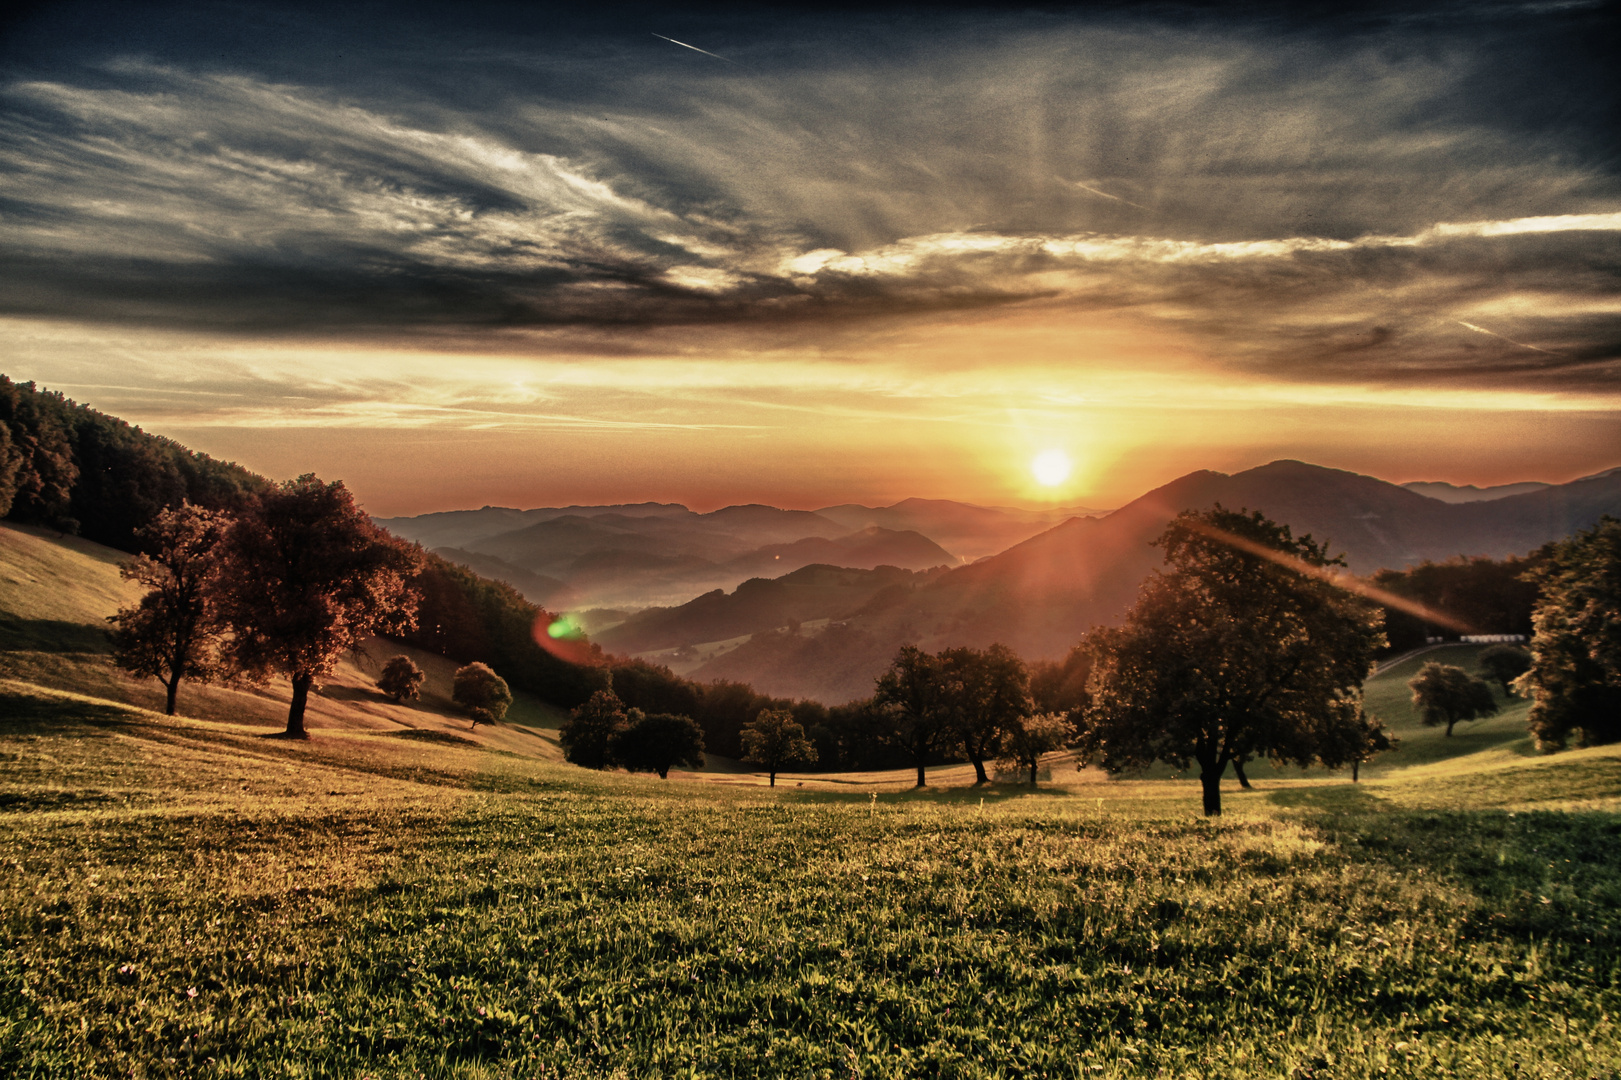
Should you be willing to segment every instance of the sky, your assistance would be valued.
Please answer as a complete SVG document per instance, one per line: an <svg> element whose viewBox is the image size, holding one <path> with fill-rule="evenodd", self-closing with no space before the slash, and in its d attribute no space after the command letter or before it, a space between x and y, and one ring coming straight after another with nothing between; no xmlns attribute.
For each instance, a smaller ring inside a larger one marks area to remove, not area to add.
<svg viewBox="0 0 1621 1080"><path fill-rule="evenodd" d="M800 508L931 496L995 505L1113 507L1195 468L1233 471L1288 457L1403 481L1564 481L1621 464L1621 18L1614 5L1572 2L1352 5L1131 3L992 7L560 5L38 4L0 25L0 369L269 476L342 478L378 516L492 505L681 501L701 510L750 500Z"/></svg>

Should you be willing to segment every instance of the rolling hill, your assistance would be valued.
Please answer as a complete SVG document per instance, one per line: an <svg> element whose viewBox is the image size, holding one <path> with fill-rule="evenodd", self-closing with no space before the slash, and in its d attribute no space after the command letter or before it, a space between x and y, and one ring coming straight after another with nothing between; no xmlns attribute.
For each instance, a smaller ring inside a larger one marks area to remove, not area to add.
<svg viewBox="0 0 1621 1080"><path fill-rule="evenodd" d="M833 703L852 686L869 685L901 644L917 644L931 650L958 645L984 646L1000 640L1029 658L1058 658L1093 625L1116 623L1135 600L1140 583L1162 561L1152 542L1179 511L1215 505L1258 510L1345 553L1351 571L1361 574L1464 554L1497 557L1523 553L1592 524L1604 513L1621 515L1621 475L1608 474L1498 500L1448 504L1374 478L1294 461L1280 461L1235 475L1205 471L1188 474L1101 518L1073 518L995 556L940 576L879 611L850 612L842 662L851 667L811 695ZM822 665L827 647L806 641L772 642L748 653L719 657L693 672L694 677L741 679L768 693L806 692L802 669Z"/></svg>

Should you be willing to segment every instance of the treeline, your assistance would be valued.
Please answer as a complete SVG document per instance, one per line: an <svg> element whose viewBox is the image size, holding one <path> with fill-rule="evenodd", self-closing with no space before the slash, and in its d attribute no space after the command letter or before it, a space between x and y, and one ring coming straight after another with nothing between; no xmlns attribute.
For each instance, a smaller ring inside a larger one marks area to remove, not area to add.
<svg viewBox="0 0 1621 1080"><path fill-rule="evenodd" d="M1375 586L1450 616L1477 634L1518 634L1529 638L1533 629L1533 613L1538 597L1536 571L1546 564L1555 545L1549 544L1523 557L1511 556L1502 560L1460 556L1442 563L1426 561L1399 571L1386 569L1376 572L1370 580ZM1461 632L1454 626L1435 624L1399 607L1385 605L1384 610L1388 652L1399 653L1423 646L1433 636L1456 640Z"/></svg>
<svg viewBox="0 0 1621 1080"><path fill-rule="evenodd" d="M210 509L239 510L255 495L270 487L267 480L233 463L222 462L54 393L0 375L0 518L69 532L124 551L137 550L136 533L149 525L160 511L186 502Z"/></svg>

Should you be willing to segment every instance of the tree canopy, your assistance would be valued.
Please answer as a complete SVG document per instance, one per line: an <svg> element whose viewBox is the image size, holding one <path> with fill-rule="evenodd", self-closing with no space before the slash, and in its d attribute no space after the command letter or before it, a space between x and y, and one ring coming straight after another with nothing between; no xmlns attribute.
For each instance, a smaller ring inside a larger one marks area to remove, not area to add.
<svg viewBox="0 0 1621 1080"><path fill-rule="evenodd" d="M789 709L765 709L741 730L745 760L767 770L769 774L769 785L774 787L777 771L789 765L815 763L818 751L807 739L803 728Z"/></svg>
<svg viewBox="0 0 1621 1080"><path fill-rule="evenodd" d="M950 712L944 698L939 658L911 645L900 648L890 667L877 680L872 703L886 722L885 735L888 741L906 752L916 770L918 788L926 787L926 761L950 736Z"/></svg>
<svg viewBox="0 0 1621 1080"><path fill-rule="evenodd" d="M420 694L420 689L425 677L423 672L408 656L401 654L388 659L381 671L377 683L379 689L396 704L407 700L416 700Z"/></svg>
<svg viewBox="0 0 1621 1080"><path fill-rule="evenodd" d="M1593 527L1551 547L1546 562L1530 576L1541 592L1533 615L1535 630L1531 643L1532 666L1516 685L1528 688L1532 700L1528 723L1542 746L1562 749L1573 735L1582 747L1621 741L1621 522L1606 515Z"/></svg>
<svg viewBox="0 0 1621 1080"><path fill-rule="evenodd" d="M372 524L341 482L324 483L308 473L258 497L228 532L217 600L221 613L232 632L227 651L237 670L252 678L286 675L293 685L286 732L289 737L305 737L304 717L309 691L317 679L331 672L343 655L373 633L401 633L413 624L416 595L407 583L418 566L416 551Z"/></svg>
<svg viewBox="0 0 1621 1080"><path fill-rule="evenodd" d="M613 760L632 772L655 772L662 779L667 779L669 770L678 764L701 769L704 764L704 743L702 731L692 718L671 714L642 714L638 712L631 715L626 726L614 735L610 749Z"/></svg>
<svg viewBox="0 0 1621 1080"><path fill-rule="evenodd" d="M1067 717L1064 713L1047 712L1021 716L1010 725L1006 733L1002 752L1004 761L1028 773L1032 789L1037 786L1039 765L1042 757L1067 745L1073 733Z"/></svg>
<svg viewBox="0 0 1621 1080"><path fill-rule="evenodd" d="M601 769L610 767L613 763L611 749L613 737L627 726L628 718L624 704L612 689L598 690L584 703L573 710L569 718L559 728L559 741L567 761L586 768Z"/></svg>
<svg viewBox="0 0 1621 1080"><path fill-rule="evenodd" d="M1345 565L1308 536L1298 538L1260 513L1227 511L1218 505L1212 511L1181 513L1158 540L1168 567L1150 577L1122 626L1094 630L1086 640L1094 662L1080 743L1083 753L1113 771L1140 768L1158 760L1182 769L1200 765L1205 813L1220 814L1220 779L1231 761L1265 756L1277 762L1347 764L1335 729L1360 717L1361 686L1383 641L1381 610L1338 586L1327 568Z"/></svg>
<svg viewBox="0 0 1621 1080"><path fill-rule="evenodd" d="M1450 737L1456 724L1494 715L1499 711L1489 683L1470 675L1462 668L1428 661L1408 684L1412 692L1412 703L1419 709L1421 723L1426 726L1445 726L1445 736Z"/></svg>
<svg viewBox="0 0 1621 1080"><path fill-rule="evenodd" d="M219 626L211 596L218 565L218 548L229 524L225 515L189 505L161 512L136 535L151 549L120 566L122 576L149 589L135 607L120 610L112 619L115 664L134 675L157 678L166 688L166 714L176 714L178 686L183 678L206 680L219 673L218 642Z"/></svg>
<svg viewBox="0 0 1621 1080"><path fill-rule="evenodd" d="M977 785L988 781L985 762L1000 755L1006 738L1032 710L1028 672L1022 660L1005 645L994 644L983 650L962 647L943 650L936 659L936 670L940 683L940 702L951 735L959 742L975 770Z"/></svg>
<svg viewBox="0 0 1621 1080"><path fill-rule="evenodd" d="M1505 643L1493 645L1482 652L1477 660L1481 670L1490 681L1497 683L1506 697L1514 694L1513 681L1530 670L1532 661L1531 652L1519 646Z"/></svg>
<svg viewBox="0 0 1621 1080"><path fill-rule="evenodd" d="M452 700L467 712L475 728L480 723L492 724L503 719L513 700L509 685L492 669L479 661L457 669L454 675Z"/></svg>

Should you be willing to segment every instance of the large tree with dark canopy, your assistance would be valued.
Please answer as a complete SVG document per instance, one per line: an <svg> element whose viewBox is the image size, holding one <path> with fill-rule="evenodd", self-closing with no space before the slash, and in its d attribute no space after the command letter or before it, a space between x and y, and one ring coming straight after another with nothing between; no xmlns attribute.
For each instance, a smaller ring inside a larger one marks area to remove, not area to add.
<svg viewBox="0 0 1621 1080"><path fill-rule="evenodd" d="M628 725L628 717L625 705L611 688L596 691L586 702L574 709L559 729L559 741L567 761L586 768L604 769L613 766L611 751L614 736Z"/></svg>
<svg viewBox="0 0 1621 1080"><path fill-rule="evenodd" d="M1383 640L1380 609L1338 586L1329 568L1344 565L1308 536L1299 537L1261 514L1220 508L1180 514L1158 540L1169 568L1151 576L1122 627L1095 630L1087 640L1095 661L1079 748L1114 773L1160 761L1184 769L1199 764L1205 814L1221 814L1220 779L1231 761L1265 756L1277 762L1337 764L1342 740L1330 738L1334 728L1360 715L1361 685Z"/></svg>
<svg viewBox="0 0 1621 1080"><path fill-rule="evenodd" d="M927 758L951 738L950 710L944 698L940 659L910 644L900 649L890 667L877 680L873 703L875 714L883 720L885 740L906 752L916 769L917 787L925 787Z"/></svg>
<svg viewBox="0 0 1621 1080"><path fill-rule="evenodd" d="M166 713L176 715L178 687L183 678L208 679L219 670L217 647L219 627L211 598L221 541L230 523L227 515L188 505L161 512L135 535L151 550L122 565L121 575L148 588L136 606L120 610L112 619L115 664L134 675L159 679L166 691Z"/></svg>
<svg viewBox="0 0 1621 1080"><path fill-rule="evenodd" d="M656 772L661 779L667 779L669 770L676 765L686 765L692 768L702 768L704 764L704 743L702 729L689 717L671 714L644 714L632 709L626 726L614 734L610 744L610 754L613 761L633 772Z"/></svg>
<svg viewBox="0 0 1621 1080"><path fill-rule="evenodd" d="M417 551L378 528L357 505L340 480L325 484L309 473L260 496L228 532L216 603L232 634L227 652L239 672L256 679L283 674L291 680L292 696L285 735L305 738L304 717L309 691L319 677L330 674L344 654L375 633L401 633L413 626L416 596L408 583L418 566Z"/></svg>
<svg viewBox="0 0 1621 1080"><path fill-rule="evenodd" d="M1006 738L1033 709L1029 689L1029 674L1022 660L1004 644L994 644L983 650L962 647L943 650L936 660L942 700L948 724L975 769L976 785L989 782L985 762L1000 755Z"/></svg>
<svg viewBox="0 0 1621 1080"><path fill-rule="evenodd" d="M1532 701L1528 722L1540 745L1562 749L1573 735L1582 747L1621 741L1621 522L1606 515L1593 527L1551 547L1547 562L1531 574L1541 593L1534 612L1535 631L1531 641L1532 667L1515 685L1529 690Z"/></svg>

